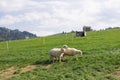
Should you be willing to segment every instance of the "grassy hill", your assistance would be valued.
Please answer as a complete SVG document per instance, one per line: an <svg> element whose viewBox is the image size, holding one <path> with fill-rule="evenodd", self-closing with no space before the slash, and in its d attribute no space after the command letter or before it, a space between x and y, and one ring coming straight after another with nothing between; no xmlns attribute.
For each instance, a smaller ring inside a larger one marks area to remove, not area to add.
<svg viewBox="0 0 120 80"><path fill-rule="evenodd" d="M110 30L97 31L87 32L87 37L75 37L75 33L57 35L44 37L36 38L32 39L20 40L5 42L1 42L0 45L0 80L8 79L9 80L119 80L120 78L120 36L119 38L120 33L120 29L112 29ZM52 64L48 62L49 58L49 50L55 47L60 47L65 44L66 44L71 47L74 47L83 51L83 57L79 56L79 60L75 60L74 58L70 57L66 57L66 62L59 63L59 62ZM7 45L8 43L8 47L7 49Z"/></svg>

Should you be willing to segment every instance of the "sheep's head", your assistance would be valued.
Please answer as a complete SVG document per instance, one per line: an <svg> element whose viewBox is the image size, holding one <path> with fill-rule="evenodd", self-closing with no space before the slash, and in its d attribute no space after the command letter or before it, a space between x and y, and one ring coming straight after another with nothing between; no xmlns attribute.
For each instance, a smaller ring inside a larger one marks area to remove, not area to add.
<svg viewBox="0 0 120 80"><path fill-rule="evenodd" d="M63 45L63 48L68 48L68 46L67 45Z"/></svg>
<svg viewBox="0 0 120 80"><path fill-rule="evenodd" d="M77 50L76 52L77 54L81 54L82 56L82 51L81 50Z"/></svg>

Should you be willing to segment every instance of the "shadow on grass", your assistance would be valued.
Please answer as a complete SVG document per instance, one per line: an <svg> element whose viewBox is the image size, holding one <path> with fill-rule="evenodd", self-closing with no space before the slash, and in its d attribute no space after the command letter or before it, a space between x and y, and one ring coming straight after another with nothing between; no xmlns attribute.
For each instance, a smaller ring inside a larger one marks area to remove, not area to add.
<svg viewBox="0 0 120 80"><path fill-rule="evenodd" d="M43 60L39 61L41 60L37 61L34 63L32 64L35 65L44 65L42 66L48 65L53 63L48 60Z"/></svg>
<svg viewBox="0 0 120 80"><path fill-rule="evenodd" d="M32 64L35 65L42 65L44 66L49 65L54 63L52 62L53 61L46 60L42 60L40 61L41 60L37 61L34 63ZM62 60L62 62L67 62L67 60ZM58 61L53 62L56 63L60 62Z"/></svg>

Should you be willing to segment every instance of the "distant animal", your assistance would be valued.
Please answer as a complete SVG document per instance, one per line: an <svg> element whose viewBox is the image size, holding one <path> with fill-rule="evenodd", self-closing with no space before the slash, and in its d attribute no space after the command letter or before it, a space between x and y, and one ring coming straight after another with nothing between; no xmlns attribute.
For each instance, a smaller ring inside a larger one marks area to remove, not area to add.
<svg viewBox="0 0 120 80"><path fill-rule="evenodd" d="M62 58L64 54L63 51L64 53L64 48L54 48L52 49L51 49L49 53L50 53L50 61L52 61L54 63L55 60L59 60L59 62L61 62L61 58Z"/></svg>
<svg viewBox="0 0 120 80"><path fill-rule="evenodd" d="M82 51L77 49L68 47L67 45L63 45L64 51L64 52L63 56L74 56L75 55L77 61L78 59L76 54L78 54L82 55Z"/></svg>

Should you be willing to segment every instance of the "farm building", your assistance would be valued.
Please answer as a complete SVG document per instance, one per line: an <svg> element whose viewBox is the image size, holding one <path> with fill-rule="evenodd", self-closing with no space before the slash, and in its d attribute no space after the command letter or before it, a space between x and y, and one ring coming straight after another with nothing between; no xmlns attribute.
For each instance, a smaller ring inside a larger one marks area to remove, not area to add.
<svg viewBox="0 0 120 80"><path fill-rule="evenodd" d="M91 31L92 30L90 26L84 26L83 29L83 31Z"/></svg>

